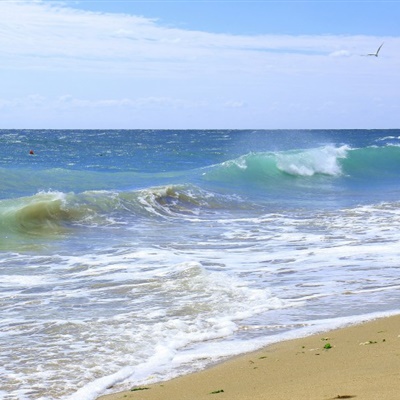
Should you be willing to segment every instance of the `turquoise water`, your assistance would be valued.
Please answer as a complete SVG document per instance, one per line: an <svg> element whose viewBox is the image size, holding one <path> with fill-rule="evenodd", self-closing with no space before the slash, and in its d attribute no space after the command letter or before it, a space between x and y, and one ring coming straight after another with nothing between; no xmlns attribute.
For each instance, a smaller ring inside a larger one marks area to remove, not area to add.
<svg viewBox="0 0 400 400"><path fill-rule="evenodd" d="M252 350L276 341L399 312L400 284L399 274L400 130L312 131L11 131L1 130L0 135L0 337L0 397L7 399L95 399L98 395L197 370L220 358Z"/></svg>

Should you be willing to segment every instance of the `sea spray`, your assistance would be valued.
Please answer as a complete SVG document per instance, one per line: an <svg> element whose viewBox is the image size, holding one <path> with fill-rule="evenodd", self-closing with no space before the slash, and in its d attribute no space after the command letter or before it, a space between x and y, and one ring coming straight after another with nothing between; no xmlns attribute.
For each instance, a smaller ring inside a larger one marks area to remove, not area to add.
<svg viewBox="0 0 400 400"><path fill-rule="evenodd" d="M327 146L322 148L291 152L289 153L280 153L276 155L278 169L291 175L300 176L312 176L316 174L321 174L335 176L341 175L342 171L339 160L346 157L349 150L347 146L344 146L337 148L333 146Z"/></svg>

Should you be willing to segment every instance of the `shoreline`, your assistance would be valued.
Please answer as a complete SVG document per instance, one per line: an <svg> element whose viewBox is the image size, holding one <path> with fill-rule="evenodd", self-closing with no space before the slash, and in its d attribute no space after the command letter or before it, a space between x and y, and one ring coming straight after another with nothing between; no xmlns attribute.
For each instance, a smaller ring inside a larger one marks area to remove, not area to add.
<svg viewBox="0 0 400 400"><path fill-rule="evenodd" d="M180 400L303 400L357 399L368 400L395 400L399 399L398 384L400 380L400 315L375 319L371 321L302 338L294 339L270 345L254 352L231 358L201 371L162 382L137 387L132 390L100 396L97 400L159 400L163 399Z"/></svg>

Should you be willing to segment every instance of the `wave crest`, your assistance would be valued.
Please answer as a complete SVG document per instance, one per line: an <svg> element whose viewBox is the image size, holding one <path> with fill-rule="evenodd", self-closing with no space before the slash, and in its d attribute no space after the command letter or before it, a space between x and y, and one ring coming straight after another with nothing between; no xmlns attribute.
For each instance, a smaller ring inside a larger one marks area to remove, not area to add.
<svg viewBox="0 0 400 400"><path fill-rule="evenodd" d="M24 198L9 200L5 200L1 201L0 210L1 223L8 230L14 232L22 232L28 234L41 234L61 232L65 230L63 223L73 220L77 216L66 207L66 194L59 192L51 192L45 193L41 192L33 196Z"/></svg>
<svg viewBox="0 0 400 400"><path fill-rule="evenodd" d="M334 177L342 175L341 159L346 158L349 150L348 146L337 147L329 146L319 148L298 150L282 152L252 153L225 162L211 168L203 175L206 180L217 181L229 183L245 184L252 183L257 184L278 185L291 184L294 177L310 177L318 175L332 176Z"/></svg>
<svg viewBox="0 0 400 400"><path fill-rule="evenodd" d="M288 174L296 176L312 176L318 174L337 176L342 174L341 166L339 163L339 159L346 158L349 149L346 145L338 148L333 146L326 146L322 148L299 151L288 153L281 153L276 155L277 165L278 169Z"/></svg>
<svg viewBox="0 0 400 400"><path fill-rule="evenodd" d="M185 218L196 217L208 210L220 209L229 205L236 200L228 196L218 195L195 186L183 185L171 185L124 192L106 191L87 191L79 194L58 192L39 193L33 196L0 201L0 226L3 231L33 235L62 233L75 226L84 226L88 227L118 225L125 225L140 218L160 217L165 218Z"/></svg>

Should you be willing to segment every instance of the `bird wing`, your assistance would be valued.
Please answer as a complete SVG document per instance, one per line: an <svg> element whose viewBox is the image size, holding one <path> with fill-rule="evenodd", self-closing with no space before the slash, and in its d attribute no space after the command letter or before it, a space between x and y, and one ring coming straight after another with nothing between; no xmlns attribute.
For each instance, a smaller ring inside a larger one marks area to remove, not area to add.
<svg viewBox="0 0 400 400"><path fill-rule="evenodd" d="M382 43L379 47L377 51L376 50L376 54L377 56L379 52L384 43Z"/></svg>

